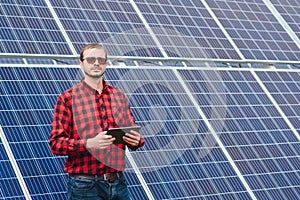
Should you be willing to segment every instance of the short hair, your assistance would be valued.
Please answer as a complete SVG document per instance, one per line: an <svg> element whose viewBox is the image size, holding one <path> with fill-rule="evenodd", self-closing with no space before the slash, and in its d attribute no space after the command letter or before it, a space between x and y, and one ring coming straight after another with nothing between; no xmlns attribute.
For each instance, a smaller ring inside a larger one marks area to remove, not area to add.
<svg viewBox="0 0 300 200"><path fill-rule="evenodd" d="M105 52L105 59L107 59L107 52L105 48L101 44L93 43L91 44L89 44L85 46L81 49L80 56L80 61L83 61L84 58L83 57L84 55L83 54L85 50L96 48L99 49L103 49Z"/></svg>

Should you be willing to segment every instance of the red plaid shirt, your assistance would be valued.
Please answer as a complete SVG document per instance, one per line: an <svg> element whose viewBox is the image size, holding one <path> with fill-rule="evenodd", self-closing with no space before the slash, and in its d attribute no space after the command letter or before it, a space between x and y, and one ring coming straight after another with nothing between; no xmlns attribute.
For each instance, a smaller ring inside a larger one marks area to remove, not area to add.
<svg viewBox="0 0 300 200"><path fill-rule="evenodd" d="M50 135L50 150L56 155L67 155L68 157L64 169L68 174L102 174L112 172L123 171L126 163L125 154L125 145L121 144L111 144L108 148L99 150L93 149L86 150L85 144L87 139L94 137L100 132L107 130L111 128L129 126L135 126L134 118L130 109L128 101L123 91L112 86L103 81L103 89L101 94L91 87L83 80L81 82L63 93L58 98L54 110L52 128ZM141 137L139 147L143 146L145 140ZM135 151L138 147L127 146Z"/></svg>

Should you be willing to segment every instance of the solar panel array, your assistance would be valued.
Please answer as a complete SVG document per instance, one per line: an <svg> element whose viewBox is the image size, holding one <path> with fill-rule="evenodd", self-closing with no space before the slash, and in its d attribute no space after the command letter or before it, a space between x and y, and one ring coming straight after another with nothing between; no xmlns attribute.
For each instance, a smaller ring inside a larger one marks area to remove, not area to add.
<svg viewBox="0 0 300 200"><path fill-rule="evenodd" d="M146 140L145 148L131 153L134 163L129 159L126 171L129 188L135 199L147 199L147 187L154 199L250 199L254 196L258 199L297 199L300 193L299 136L298 131L293 131L293 125L298 130L299 112L297 108L299 103L297 82L300 81L299 72L273 71L232 70L204 69L193 70L181 69L136 69L110 68L106 74L106 79L111 83L124 89L131 103L134 114ZM73 84L79 81L82 75L79 69L74 68L1 67L1 146L1 198L25 199L27 189L32 199L65 199L66 174L62 171L65 158L52 155L47 146L53 108L57 95ZM145 184L137 176L133 164L137 165ZM281 94L286 98L293 97L294 103L290 101L288 105L283 102ZM283 114L271 100L280 101L277 106L282 107ZM263 81L262 85L257 81L258 77ZM18 176L18 169L23 176ZM275 92L272 88L279 88ZM12 162L15 158L16 166ZM22 179L26 186L22 185Z"/></svg>
<svg viewBox="0 0 300 200"><path fill-rule="evenodd" d="M131 1L99 0L73 1L65 0L31 1L0 1L1 33L0 49L2 54L6 53L15 54L31 54L76 56L83 45L87 43L96 42L104 44L111 56L165 57L229 59L272 60L298 61L300 57L299 40L299 14L298 9L299 3L276 1L269 4L262 0L242 1L227 1L223 0L211 1L200 1L196 0L188 1L154 1L145 0L137 1ZM283 20L278 19L277 15L282 16ZM297 34L297 38L292 37ZM271 10L272 6L276 8Z"/></svg>
<svg viewBox="0 0 300 200"><path fill-rule="evenodd" d="M0 5L1 34L0 45L0 69L0 199L66 199L66 188L67 174L62 170L66 157L55 156L49 151L48 141L54 104L58 95L82 79L83 75L75 60L60 59L50 60L37 57L77 57L84 43L98 42L107 47L110 56L181 58L189 67L185 67L180 61L172 63L173 67L160 66L159 62L143 63L128 60L123 67L113 65L113 59L104 77L108 82L125 90L138 124L142 126L142 133L146 141L145 146L135 152L127 152L126 179L133 199L298 199L300 195L300 144L299 127L300 75L299 70L263 69L246 68L242 69L224 68L222 63L209 64L210 68L199 68L208 64L189 63L189 58L233 59L299 61L299 3L295 1L262 0L242 1L218 0L214 1L196 0L187 1L141 0L137 1L95 0L76 1L64 0L1 0ZM20 58L5 58L13 55Z"/></svg>

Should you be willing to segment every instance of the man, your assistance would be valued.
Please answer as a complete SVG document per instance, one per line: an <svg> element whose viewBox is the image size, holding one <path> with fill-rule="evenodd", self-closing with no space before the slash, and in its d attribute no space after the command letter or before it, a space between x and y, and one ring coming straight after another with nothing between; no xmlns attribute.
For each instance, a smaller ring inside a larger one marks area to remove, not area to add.
<svg viewBox="0 0 300 200"><path fill-rule="evenodd" d="M126 98L123 91L112 86L106 83L102 76L105 72L107 65L107 53L104 47L98 44L89 44L82 49L80 53L80 66L85 75L83 80L78 84L70 88L58 97L54 110L52 128L50 135L50 148L54 155L66 155L68 156L64 169L69 175L68 184L68 198L73 200L80 199L116 199L120 200L130 199L128 189L126 185L123 173L125 166L125 150L126 146L133 150L144 145L144 140L139 132L131 130L123 136L124 143L114 144L115 138L110 135L106 134L109 128L135 126L135 121Z"/></svg>

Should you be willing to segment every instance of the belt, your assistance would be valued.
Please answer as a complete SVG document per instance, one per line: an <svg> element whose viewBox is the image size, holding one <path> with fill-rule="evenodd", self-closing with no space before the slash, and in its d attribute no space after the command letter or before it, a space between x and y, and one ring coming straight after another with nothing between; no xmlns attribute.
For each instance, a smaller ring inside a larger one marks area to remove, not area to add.
<svg viewBox="0 0 300 200"><path fill-rule="evenodd" d="M117 180L123 176L123 173L121 172L117 172L113 173L109 173L97 175L81 174L72 174L70 175L71 177L87 179L98 181L98 180L102 180L107 181L112 183L113 182Z"/></svg>

